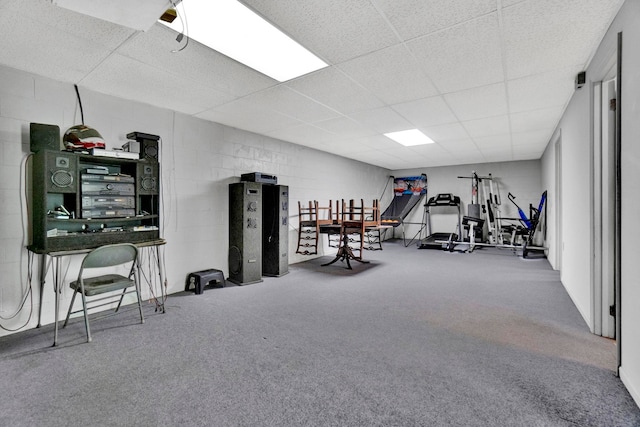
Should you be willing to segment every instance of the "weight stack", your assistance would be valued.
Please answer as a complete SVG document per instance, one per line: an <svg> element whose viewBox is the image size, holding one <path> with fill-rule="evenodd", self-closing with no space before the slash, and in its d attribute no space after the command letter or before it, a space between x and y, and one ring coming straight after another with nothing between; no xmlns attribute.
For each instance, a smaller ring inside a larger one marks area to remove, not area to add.
<svg viewBox="0 0 640 427"><path fill-rule="evenodd" d="M251 182L241 182L229 184L229 253L228 257L229 267L229 281L238 285L243 285L262 282L262 246L261 242L262 236L262 184Z"/></svg>
<svg viewBox="0 0 640 427"><path fill-rule="evenodd" d="M262 272L263 276L279 277L288 273L288 218L289 214L288 209L288 186L263 184L262 189L263 205L262 216L263 220L262 247Z"/></svg>

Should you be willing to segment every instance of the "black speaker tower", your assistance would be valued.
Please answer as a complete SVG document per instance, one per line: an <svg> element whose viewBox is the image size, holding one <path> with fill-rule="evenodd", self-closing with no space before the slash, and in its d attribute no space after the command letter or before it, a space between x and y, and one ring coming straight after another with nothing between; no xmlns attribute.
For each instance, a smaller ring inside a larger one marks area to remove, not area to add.
<svg viewBox="0 0 640 427"><path fill-rule="evenodd" d="M242 182L229 184L229 253L228 257L229 269L229 281L236 284L241 285L256 283L262 281L262 211L263 207L262 190L262 184L253 182Z"/></svg>
<svg viewBox="0 0 640 427"><path fill-rule="evenodd" d="M262 263L262 275L268 276L278 277L288 273L288 205L289 201L288 192L288 186L278 185L262 184L263 204Z"/></svg>

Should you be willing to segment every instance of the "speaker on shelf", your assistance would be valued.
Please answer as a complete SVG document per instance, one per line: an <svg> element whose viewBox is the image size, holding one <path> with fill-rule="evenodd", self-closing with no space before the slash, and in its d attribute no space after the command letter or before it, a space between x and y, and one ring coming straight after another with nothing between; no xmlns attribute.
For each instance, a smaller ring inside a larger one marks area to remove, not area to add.
<svg viewBox="0 0 640 427"><path fill-rule="evenodd" d="M66 153L61 151L48 151L44 153L45 157L45 176L44 176L46 192L73 193L77 192L78 184L76 180L77 172L77 157L70 153Z"/></svg>
<svg viewBox="0 0 640 427"><path fill-rule="evenodd" d="M140 157L147 160L152 161L159 162L159 143L160 137L156 135L149 134L140 132L131 132L125 136L129 139L134 140L140 143Z"/></svg>
<svg viewBox="0 0 640 427"><path fill-rule="evenodd" d="M288 186L263 184L262 189L263 207L262 214L263 222L262 245L262 274L265 276L279 277L288 273L288 221L289 217L288 204Z"/></svg>
<svg viewBox="0 0 640 427"><path fill-rule="evenodd" d="M141 145L141 158L157 162L159 161L159 148L157 140L142 140Z"/></svg>
<svg viewBox="0 0 640 427"><path fill-rule="evenodd" d="M229 252L228 256L229 270L229 276L228 280L236 284L241 285L262 282L262 247L261 243L262 233L262 183L241 182L229 185Z"/></svg>
<svg viewBox="0 0 640 427"><path fill-rule="evenodd" d="M159 192L160 183L159 182L159 164L154 162L139 162L137 165L137 178L138 194L143 195L157 195Z"/></svg>
<svg viewBox="0 0 640 427"><path fill-rule="evenodd" d="M34 123L30 123L30 150L35 153L44 150L49 150L60 151L61 147L61 136L59 126L46 124Z"/></svg>

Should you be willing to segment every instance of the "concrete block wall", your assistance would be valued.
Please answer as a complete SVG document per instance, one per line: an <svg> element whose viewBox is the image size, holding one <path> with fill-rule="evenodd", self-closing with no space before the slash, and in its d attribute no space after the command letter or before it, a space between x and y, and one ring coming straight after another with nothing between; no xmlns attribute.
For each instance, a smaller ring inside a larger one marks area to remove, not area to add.
<svg viewBox="0 0 640 427"><path fill-rule="evenodd" d="M228 184L239 181L240 174L257 171L277 175L279 184L290 186L289 263L296 263L309 258L295 254L297 238L297 203L316 199L325 204L329 199L352 198L370 200L379 196L390 171L381 168L163 109L86 90L80 86L85 123L97 129L105 139L108 148L119 148L125 143L127 132L138 131L161 136L162 234L168 242L164 249L168 293L181 292L188 273L207 268L219 268L228 275ZM39 257L30 262L27 247L29 235L28 206L25 194L27 167L29 156L29 122L59 125L61 132L82 121L73 84L56 81L0 66L0 314L1 336L19 327L30 328L36 325L39 296L38 273ZM71 296L67 283L75 278L81 257L75 255L64 262L68 272L62 291L62 307L67 307ZM51 323L54 317L52 279L50 272L44 292L43 324ZM17 311L27 291L29 264L32 272L33 314L28 297L24 308L12 319L6 320ZM326 241L320 252L333 255L335 249L326 247ZM144 288L144 296L149 297L149 290Z"/></svg>

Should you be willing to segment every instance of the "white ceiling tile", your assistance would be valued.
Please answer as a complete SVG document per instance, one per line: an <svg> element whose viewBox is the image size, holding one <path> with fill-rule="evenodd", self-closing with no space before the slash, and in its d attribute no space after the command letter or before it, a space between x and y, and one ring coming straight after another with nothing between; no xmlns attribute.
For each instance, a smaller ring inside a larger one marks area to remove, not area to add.
<svg viewBox="0 0 640 427"><path fill-rule="evenodd" d="M178 79L162 70L154 68L124 56L113 54L81 82L85 86L89 87L96 91L153 105L163 105L167 108L191 114L195 114L207 108L212 104L219 104L232 100L230 96L206 87L200 86Z"/></svg>
<svg viewBox="0 0 640 427"><path fill-rule="evenodd" d="M506 150L493 150L481 149L480 151L484 158L487 163L505 162L514 160L513 155L511 149Z"/></svg>
<svg viewBox="0 0 640 427"><path fill-rule="evenodd" d="M379 150L391 158L396 159L400 159L404 164L404 168L410 167L406 163L416 161L416 153L407 147L401 147L394 149L389 149Z"/></svg>
<svg viewBox="0 0 640 427"><path fill-rule="evenodd" d="M375 135L377 132L374 131L347 117L339 117L314 123L314 125L321 128L339 135L338 139L350 139Z"/></svg>
<svg viewBox="0 0 640 427"><path fill-rule="evenodd" d="M257 133L266 134L274 130L302 124L301 122L295 119L272 110L267 110L257 107L251 103L244 100L240 99L200 113L196 114L196 117L214 121L219 123Z"/></svg>
<svg viewBox="0 0 640 427"><path fill-rule="evenodd" d="M512 148L514 156L533 156L533 158L539 158L543 153L546 147L541 147L534 145L514 145Z"/></svg>
<svg viewBox="0 0 640 427"><path fill-rule="evenodd" d="M380 133L385 133L404 130L412 128L412 124L390 107L384 107L371 110L361 111L349 114L350 118L360 123L364 126L368 127Z"/></svg>
<svg viewBox="0 0 640 427"><path fill-rule="evenodd" d="M512 140L513 146L530 146L535 147L538 149L542 148L543 150L547 146L553 134L554 129L541 129L525 132L514 132L512 135Z"/></svg>
<svg viewBox="0 0 640 427"><path fill-rule="evenodd" d="M454 157L457 161L458 164L472 164L483 163L487 162L487 161L481 151L477 149L473 150L455 152Z"/></svg>
<svg viewBox="0 0 640 427"><path fill-rule="evenodd" d="M622 0L586 0L574 1L538 0L522 2L504 9L503 14L504 35L508 78L511 79L556 69L562 64L585 66L608 27L612 16Z"/></svg>
<svg viewBox="0 0 640 427"><path fill-rule="evenodd" d="M510 112L514 113L544 108L554 106L564 106L570 98L573 93L576 70L572 68L552 71L507 81Z"/></svg>
<svg viewBox="0 0 640 427"><path fill-rule="evenodd" d="M412 168L423 167L423 163L418 161L409 162L391 155L386 155L384 162L384 167L391 170L396 170L408 168Z"/></svg>
<svg viewBox="0 0 640 427"><path fill-rule="evenodd" d="M290 126L265 132L265 134L274 138L307 146L319 148L331 143L335 142L336 138L335 134L310 124L300 124L298 125Z"/></svg>
<svg viewBox="0 0 640 427"><path fill-rule="evenodd" d="M465 139L456 139L440 142L437 143L447 151L455 155L456 156L464 152L472 152L474 153L478 151L478 147L472 139L467 138Z"/></svg>
<svg viewBox="0 0 640 427"><path fill-rule="evenodd" d="M409 41L407 45L425 69L435 86L443 93L453 92L503 81L504 77L502 66L502 59L500 43L500 34L497 15L494 13L438 32L433 34Z"/></svg>
<svg viewBox="0 0 640 427"><path fill-rule="evenodd" d="M517 133L533 131L554 129L557 125L563 110L562 106L531 111L511 114L510 116L512 132Z"/></svg>
<svg viewBox="0 0 640 427"><path fill-rule="evenodd" d="M244 97L244 101L249 102L258 107L273 109L302 121L307 122L318 122L339 117L343 117L339 113L319 103L314 100L295 91L284 85L277 85Z"/></svg>
<svg viewBox="0 0 640 427"><path fill-rule="evenodd" d="M389 156L382 153L377 150L367 149L369 150L358 153L356 160L366 163L383 167L387 166L390 160ZM400 162L400 159L395 160Z"/></svg>
<svg viewBox="0 0 640 427"><path fill-rule="evenodd" d="M323 146L324 148L328 148L334 153L340 155L351 155L363 152L366 152L370 150L370 148L362 144L356 140L344 140L336 142L328 143Z"/></svg>
<svg viewBox="0 0 640 427"><path fill-rule="evenodd" d="M384 104L370 92L355 83L340 71L334 68L326 68L285 83L288 87L325 105L341 113L346 114L357 111L372 109L384 106Z"/></svg>
<svg viewBox="0 0 640 427"><path fill-rule="evenodd" d="M471 2L467 0L449 0L445 3L440 0L373 0L387 17L404 41L431 33L492 12L496 11L496 0L475 0Z"/></svg>
<svg viewBox="0 0 640 427"><path fill-rule="evenodd" d="M437 95L438 92L417 62L409 53L404 45L400 44L368 54L340 64L338 67L354 80L377 95L383 101L388 104L394 104Z"/></svg>
<svg viewBox="0 0 640 427"><path fill-rule="evenodd" d="M30 0L22 0L18 1L6 1L2 14L13 12L19 13L25 19L37 22L31 27L23 27L19 35L29 33L37 35L40 30L50 32L54 30L63 32L70 36L74 36L87 42L94 43L113 51L132 35L137 32L133 29L119 25L53 5L50 1ZM45 33L40 35L44 37Z"/></svg>
<svg viewBox="0 0 640 427"><path fill-rule="evenodd" d="M436 159L441 160L448 159L452 158L451 152L444 148L442 144L428 144L419 146L405 147L409 152L413 153L417 156L425 158Z"/></svg>
<svg viewBox="0 0 640 427"><path fill-rule="evenodd" d="M456 117L442 97L437 96L394 105L391 107L416 127L425 127L450 123L457 122Z"/></svg>
<svg viewBox="0 0 640 427"><path fill-rule="evenodd" d="M11 10L3 10L0 14L0 28L2 28L2 49L0 49L0 64L6 64L14 68L40 75L44 74L48 77L65 82L78 82L88 73L100 64L110 53L109 48L40 23Z"/></svg>
<svg viewBox="0 0 640 427"><path fill-rule="evenodd" d="M497 83L457 92L446 94L444 98L457 118L462 121L465 121L507 114L508 112L506 90L504 83Z"/></svg>
<svg viewBox="0 0 640 427"><path fill-rule="evenodd" d="M433 140L436 142L440 142L444 141L465 139L470 137L469 136L465 129L459 122L448 124L421 128L420 130Z"/></svg>
<svg viewBox="0 0 640 427"><path fill-rule="evenodd" d="M509 118L507 114L501 116L497 116L474 120L466 121L462 122L462 124L473 139L477 138L495 135L509 134L510 130Z"/></svg>
<svg viewBox="0 0 640 427"><path fill-rule="evenodd" d="M503 134L501 135L487 136L483 137L473 138L475 143L481 150L504 149L510 149L512 144L512 139L511 134Z"/></svg>
<svg viewBox="0 0 640 427"><path fill-rule="evenodd" d="M245 4L276 25L302 45L331 64L336 64L367 53L398 43L398 38L375 7L368 1L318 0L292 1L281 3L270 0L242 0Z"/></svg>
<svg viewBox="0 0 640 427"><path fill-rule="evenodd" d="M396 148L401 147L398 143L383 135L373 135L357 139L361 144L372 149L378 150L382 150Z"/></svg>

